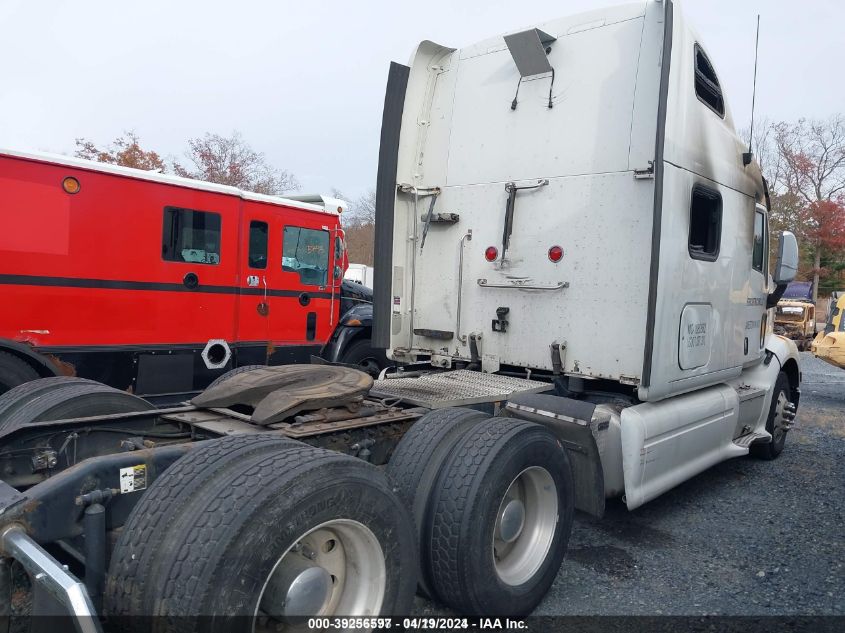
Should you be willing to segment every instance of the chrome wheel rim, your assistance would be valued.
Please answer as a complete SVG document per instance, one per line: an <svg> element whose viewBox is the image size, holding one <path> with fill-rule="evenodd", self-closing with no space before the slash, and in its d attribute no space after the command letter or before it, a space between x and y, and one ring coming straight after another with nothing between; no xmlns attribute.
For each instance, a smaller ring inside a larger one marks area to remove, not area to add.
<svg viewBox="0 0 845 633"><path fill-rule="evenodd" d="M499 505L494 526L492 547L495 570L500 580L509 586L519 586L530 580L538 571L547 557L554 539L558 518L558 494L554 480L549 472L542 467L534 466L524 470L512 481Z"/></svg>
<svg viewBox="0 0 845 633"><path fill-rule="evenodd" d="M264 583L256 606L253 631L279 630L279 623L294 628L305 624L308 617L337 615L350 616L374 616L380 613L384 598L386 583L386 567L384 554L378 539L368 527L354 520L336 519L316 526L297 539L276 562Z"/></svg>

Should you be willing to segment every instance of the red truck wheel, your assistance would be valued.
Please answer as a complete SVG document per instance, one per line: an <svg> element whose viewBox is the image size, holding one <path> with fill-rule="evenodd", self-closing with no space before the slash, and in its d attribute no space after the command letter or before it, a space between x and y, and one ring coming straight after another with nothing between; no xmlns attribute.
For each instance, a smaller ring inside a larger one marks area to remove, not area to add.
<svg viewBox="0 0 845 633"><path fill-rule="evenodd" d="M0 395L17 386L32 380L39 378L39 374L26 362L14 355L7 352L0 352Z"/></svg>

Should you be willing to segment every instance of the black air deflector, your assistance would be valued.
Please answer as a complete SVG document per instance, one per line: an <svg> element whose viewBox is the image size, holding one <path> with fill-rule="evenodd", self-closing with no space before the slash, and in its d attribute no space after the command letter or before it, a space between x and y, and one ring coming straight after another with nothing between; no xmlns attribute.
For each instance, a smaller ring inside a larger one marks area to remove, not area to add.
<svg viewBox="0 0 845 633"><path fill-rule="evenodd" d="M372 347L382 349L388 348L390 344L392 297L392 261L394 214L397 176L399 141L404 103L410 68L394 62L390 66L384 104L380 143L376 193L374 252L373 313Z"/></svg>
<svg viewBox="0 0 845 633"><path fill-rule="evenodd" d="M535 28L504 36L505 42L517 67L522 78L552 72L552 68L546 55L545 48L557 38Z"/></svg>

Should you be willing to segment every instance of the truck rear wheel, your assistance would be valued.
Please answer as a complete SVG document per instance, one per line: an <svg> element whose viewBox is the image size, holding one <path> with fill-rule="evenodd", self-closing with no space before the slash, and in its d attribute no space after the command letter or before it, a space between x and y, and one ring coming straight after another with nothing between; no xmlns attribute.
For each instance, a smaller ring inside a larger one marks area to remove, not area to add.
<svg viewBox="0 0 845 633"><path fill-rule="evenodd" d="M118 621L124 630L144 630L142 625L128 618L134 614L148 614L153 612L154 606L149 585L159 574L158 567L163 563L160 548L168 546L162 540L174 523L181 515L184 508L213 477L226 477L246 459L275 452L286 446L297 445L293 440L276 434L256 434L235 436L194 444L189 452L173 464L145 492L133 509L118 539L111 558L110 571L105 590L105 608L108 615L128 619Z"/></svg>
<svg viewBox="0 0 845 633"><path fill-rule="evenodd" d="M21 425L44 421L118 413L152 410L154 406L146 400L133 395L93 381L78 382L72 381L58 386L52 385L36 393L20 407L9 407L14 409L0 421L0 432Z"/></svg>
<svg viewBox="0 0 845 633"><path fill-rule="evenodd" d="M482 412L465 408L445 408L434 410L421 417L401 439L388 463L387 474L394 485L394 489L411 510L417 530L421 565L419 577L420 592L429 597L433 594L430 581L430 571L425 563L428 559L428 545L423 536L422 527L426 521L429 503L434 483L444 464L461 437L475 425L491 416Z"/></svg>
<svg viewBox="0 0 845 633"><path fill-rule="evenodd" d="M383 475L374 467L354 458L292 441L250 454L229 457L235 437L217 441L217 453L197 462L193 451L170 467L181 469L169 479L164 474L146 494L158 491L160 512L150 515L140 502L126 523L115 550L107 591L107 611L114 615L152 615L177 618L180 625L192 630L197 616L212 616L202 621L213 631L275 629L275 625L297 623L302 616L317 615L371 616L408 612L413 598L416 565L413 528L398 498L392 493ZM191 486L190 494L170 493L169 488ZM144 555L149 561L131 564Z"/></svg>
<svg viewBox="0 0 845 633"><path fill-rule="evenodd" d="M55 376L57 377L40 378L21 384L0 395L0 419L23 407L33 399L46 392L69 384L82 383L92 384L94 381L82 378L65 376Z"/></svg>
<svg viewBox="0 0 845 633"><path fill-rule="evenodd" d="M0 351L0 395L17 386L32 380L39 378L39 374L30 364L16 356L7 352Z"/></svg>
<svg viewBox="0 0 845 633"><path fill-rule="evenodd" d="M537 424L505 418L493 418L480 423L466 434L450 456L436 484L432 499L430 522L425 528L430 544L430 565L435 592L438 598L461 613L481 615L524 616L531 612L545 595L555 578L565 553L573 521L573 482L566 452L551 432Z"/></svg>

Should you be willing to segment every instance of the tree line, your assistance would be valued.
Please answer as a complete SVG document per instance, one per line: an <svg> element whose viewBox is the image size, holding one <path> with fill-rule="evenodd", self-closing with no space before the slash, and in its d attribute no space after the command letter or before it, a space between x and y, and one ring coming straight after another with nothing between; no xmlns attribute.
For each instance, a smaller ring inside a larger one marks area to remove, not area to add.
<svg viewBox="0 0 845 633"><path fill-rule="evenodd" d="M189 139L184 157L165 160L158 152L143 149L138 135L133 130L125 133L103 148L86 138L76 138L75 157L140 169L173 174L184 177L227 185L262 194L278 195L297 190L300 186L295 176L289 171L272 168L262 153L255 151L238 132L233 132L230 136L208 133L201 137Z"/></svg>
<svg viewBox="0 0 845 633"><path fill-rule="evenodd" d="M768 184L771 202L770 228L774 231L789 230L796 234L799 241L801 259L798 278L814 282L814 299L845 288L845 116L838 114L825 119L801 119L796 122L777 122L765 121L756 128L752 148Z"/></svg>

